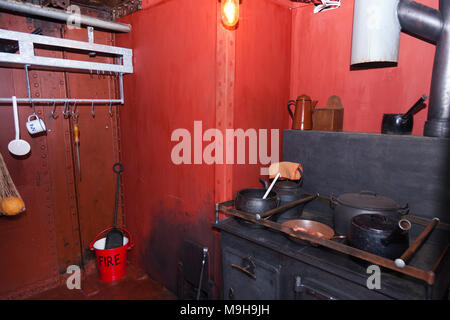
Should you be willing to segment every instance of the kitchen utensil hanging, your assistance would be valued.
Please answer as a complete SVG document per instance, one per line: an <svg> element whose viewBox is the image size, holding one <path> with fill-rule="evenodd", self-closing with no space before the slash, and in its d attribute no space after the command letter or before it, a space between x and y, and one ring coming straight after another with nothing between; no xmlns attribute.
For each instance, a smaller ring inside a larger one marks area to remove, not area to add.
<svg viewBox="0 0 450 320"><path fill-rule="evenodd" d="M77 160L79 177L79 178L81 182L81 171L80 152L79 150L80 146L80 131L78 123L78 112L75 112L76 108L76 104L74 104L73 109L71 113L73 120L73 126L74 142L76 149Z"/></svg>
<svg viewBox="0 0 450 320"><path fill-rule="evenodd" d="M12 97L13 109L14 118L15 130L15 139L11 141L8 145L8 148L11 153L17 156L23 156L29 153L31 148L29 143L27 141L20 139L20 128L19 124L18 111L16 97L14 96Z"/></svg>

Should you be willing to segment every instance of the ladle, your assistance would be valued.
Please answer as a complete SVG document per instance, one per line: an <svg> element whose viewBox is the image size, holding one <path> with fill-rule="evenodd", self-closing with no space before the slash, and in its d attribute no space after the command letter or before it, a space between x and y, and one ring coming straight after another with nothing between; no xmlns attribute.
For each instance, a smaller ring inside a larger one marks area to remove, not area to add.
<svg viewBox="0 0 450 320"><path fill-rule="evenodd" d="M18 115L17 101L15 96L12 97L13 108L15 127L15 139L11 141L8 145L8 148L11 153L18 156L23 156L29 153L31 149L30 145L27 141L23 140L20 139L20 131Z"/></svg>
<svg viewBox="0 0 450 320"><path fill-rule="evenodd" d="M263 197L263 199L266 199L276 182L281 175L281 173L278 173L274 179L273 180L273 181L270 186L267 190Z"/></svg>

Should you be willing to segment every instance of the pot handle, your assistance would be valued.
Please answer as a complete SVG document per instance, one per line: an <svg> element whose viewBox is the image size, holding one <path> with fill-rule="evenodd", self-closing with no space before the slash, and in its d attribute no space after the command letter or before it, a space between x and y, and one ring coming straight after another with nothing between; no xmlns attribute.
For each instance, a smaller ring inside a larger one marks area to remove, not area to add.
<svg viewBox="0 0 450 320"><path fill-rule="evenodd" d="M303 177L304 173L303 169L300 165L297 169L298 170L300 174L300 179L296 182L299 184L303 181Z"/></svg>
<svg viewBox="0 0 450 320"><path fill-rule="evenodd" d="M338 204L337 200L334 196L333 194L332 194L329 199L330 207L333 209L335 209Z"/></svg>
<svg viewBox="0 0 450 320"><path fill-rule="evenodd" d="M291 109L290 106L292 105L296 105L296 101L294 100L289 100L288 105L287 104L288 111L293 121L294 119L294 114Z"/></svg>
<svg viewBox="0 0 450 320"><path fill-rule="evenodd" d="M402 216L409 214L410 208L409 204L407 203L404 207L400 208L398 212L400 212L398 213Z"/></svg>
<svg viewBox="0 0 450 320"><path fill-rule="evenodd" d="M259 181L264 184L264 188L267 190L269 186L267 181L261 177L259 177Z"/></svg>
<svg viewBox="0 0 450 320"><path fill-rule="evenodd" d="M368 190L362 190L361 189L360 194L371 195L376 196L377 194L376 192Z"/></svg>
<svg viewBox="0 0 450 320"><path fill-rule="evenodd" d="M386 246L393 242L393 241L399 233L400 234L404 234L408 232L411 228L411 223L410 221L405 219L401 219L398 223L396 228L392 231L390 235L385 238L381 239L381 243L385 246Z"/></svg>

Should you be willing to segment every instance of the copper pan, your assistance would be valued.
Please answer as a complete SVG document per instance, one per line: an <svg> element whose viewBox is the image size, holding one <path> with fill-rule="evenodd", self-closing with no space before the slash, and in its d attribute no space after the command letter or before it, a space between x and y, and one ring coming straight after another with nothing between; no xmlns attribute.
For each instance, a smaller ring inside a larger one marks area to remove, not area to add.
<svg viewBox="0 0 450 320"><path fill-rule="evenodd" d="M347 236L335 236L334 230L330 227L325 224L315 221L309 220L297 219L295 220L289 220L283 223L282 222L282 226L288 227L294 231L300 232L304 232L310 234L315 235L316 232L318 237L329 240L334 239L343 239ZM301 244L306 244L313 245L308 241L303 240L293 237L288 237L292 240ZM300 230L305 228L305 231Z"/></svg>

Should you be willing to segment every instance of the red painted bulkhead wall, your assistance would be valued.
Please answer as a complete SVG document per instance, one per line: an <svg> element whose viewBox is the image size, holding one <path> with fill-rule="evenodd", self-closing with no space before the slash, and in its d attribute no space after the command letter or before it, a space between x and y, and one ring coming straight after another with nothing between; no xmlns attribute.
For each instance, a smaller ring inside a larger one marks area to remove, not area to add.
<svg viewBox="0 0 450 320"><path fill-rule="evenodd" d="M329 96L336 94L341 98L344 109L344 131L380 132L383 113L405 113L417 100L423 94L429 94L435 46L403 33L401 35L398 65L395 67L350 71L350 65L354 1L343 0L340 8L316 14L312 12L312 6L305 6L292 10L293 32L292 41L291 98L294 99L304 93L319 101L318 107L324 107ZM423 128L427 113L426 108L415 116L413 134L423 135ZM438 9L438 0L422 0L418 2Z"/></svg>
<svg viewBox="0 0 450 320"><path fill-rule="evenodd" d="M241 6L241 16L239 27L236 32L236 85L234 107L234 129L267 129L268 133L267 145L269 150L268 155L272 154L270 136L271 129L279 129L280 142L278 151L273 149L281 158L282 130L288 127L288 118L284 107L289 99L291 40L291 11L282 3L270 0L245 0ZM233 166L233 193L241 189L251 187L263 187L258 180L260 176L260 168L269 166L260 164L260 157L258 157L258 164L253 165L249 164L249 150L247 146L246 164Z"/></svg>
<svg viewBox="0 0 450 320"><path fill-rule="evenodd" d="M143 2L143 10L122 19L121 22L132 24L133 31L129 34L116 36L117 45L133 48L135 73L125 77L125 106L121 108L122 154L126 170L124 174L125 209L127 217L127 225L136 239L136 247L130 253L130 259L142 267L155 279L175 292L177 264L182 258L183 240L191 240L210 249L210 271L214 273L214 282L220 284L220 251L218 233L210 226L215 218L215 165L176 165L171 162L171 150L178 143L171 140L172 131L182 127L194 133L194 121L202 121L203 132L216 126L216 74L217 14L217 2L208 0L173 0L164 2L156 1ZM235 33L235 60L236 68L232 125L228 128L281 129L287 126L288 120L281 110L289 95L290 36L291 24L289 7L271 0L246 0L241 7L240 24ZM258 185L259 165L235 165L228 177L233 179L232 188L227 191L229 198L238 189L252 185ZM210 143L204 141L203 148Z"/></svg>
<svg viewBox="0 0 450 320"><path fill-rule="evenodd" d="M144 268L155 279L175 292L177 263L181 260L183 239L190 239L212 249L212 237L210 224L214 216L214 167L206 165L174 165L171 159L171 151L176 142L171 142L172 131L182 127L193 133L194 120L202 120L203 130L215 127L215 67L216 5L214 1L202 0L182 0L165 2L127 17L121 21L132 24L133 30L130 34L116 36L118 46L133 47L135 74L125 76L125 105L121 110L122 140L122 151L124 166L125 206L128 213L127 226L135 238L136 247L130 252L130 259Z"/></svg>

